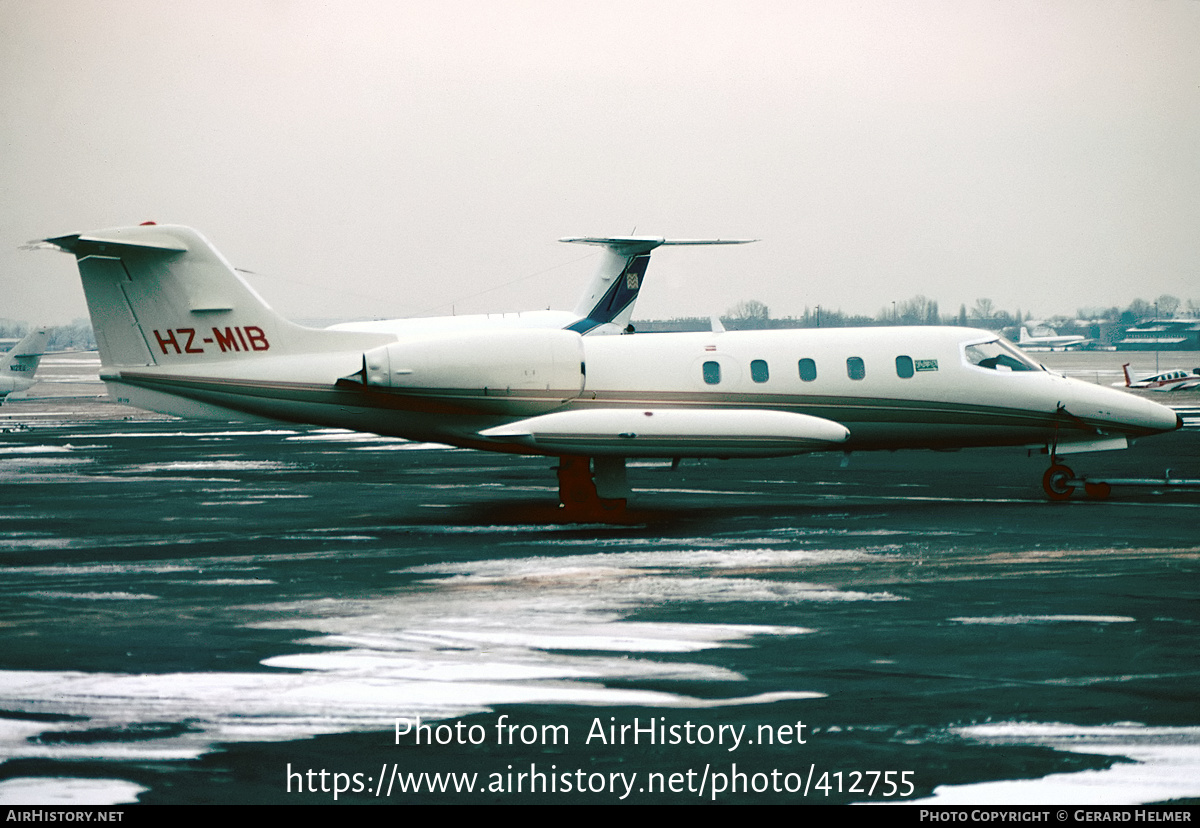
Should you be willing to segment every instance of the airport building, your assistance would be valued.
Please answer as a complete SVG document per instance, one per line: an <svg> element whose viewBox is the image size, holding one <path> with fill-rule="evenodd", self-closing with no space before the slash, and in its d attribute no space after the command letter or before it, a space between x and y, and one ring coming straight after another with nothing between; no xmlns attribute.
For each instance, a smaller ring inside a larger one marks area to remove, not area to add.
<svg viewBox="0 0 1200 828"><path fill-rule="evenodd" d="M1174 319L1160 320L1156 319L1126 328L1123 336L1114 342L1118 350L1200 350L1200 320L1192 319Z"/></svg>

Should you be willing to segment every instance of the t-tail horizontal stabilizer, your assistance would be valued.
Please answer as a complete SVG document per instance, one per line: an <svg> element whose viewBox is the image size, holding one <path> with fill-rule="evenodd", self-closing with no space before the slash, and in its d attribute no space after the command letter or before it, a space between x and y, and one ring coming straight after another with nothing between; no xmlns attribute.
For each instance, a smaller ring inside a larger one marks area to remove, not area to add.
<svg viewBox="0 0 1200 828"><path fill-rule="evenodd" d="M575 310L581 318L568 328L582 334L593 333L620 333L629 325L652 250L660 246L675 245L714 245L750 243L755 239L711 239L671 240L660 237L572 237L559 240L563 242L595 245L605 248L604 258L592 282Z"/></svg>

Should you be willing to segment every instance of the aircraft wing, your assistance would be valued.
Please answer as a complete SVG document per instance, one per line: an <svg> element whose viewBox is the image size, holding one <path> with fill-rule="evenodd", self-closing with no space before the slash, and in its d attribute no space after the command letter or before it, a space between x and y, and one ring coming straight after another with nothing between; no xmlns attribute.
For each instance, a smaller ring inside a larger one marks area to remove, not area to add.
<svg viewBox="0 0 1200 828"><path fill-rule="evenodd" d="M823 418L783 411L723 409L582 408L539 415L479 432L487 438L557 453L635 457L744 457L783 456L833 448L848 439L850 431L840 424Z"/></svg>

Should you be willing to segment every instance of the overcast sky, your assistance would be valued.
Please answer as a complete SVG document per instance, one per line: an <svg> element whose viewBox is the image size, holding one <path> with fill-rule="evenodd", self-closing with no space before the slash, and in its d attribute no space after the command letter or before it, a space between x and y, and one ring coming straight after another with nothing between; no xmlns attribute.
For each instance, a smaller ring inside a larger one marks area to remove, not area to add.
<svg viewBox="0 0 1200 828"><path fill-rule="evenodd" d="M206 235L288 317L386 317L573 306L597 261L594 249L556 243L561 236L629 234L762 239L749 247L660 249L654 257L635 319L721 313L743 298L765 301L774 317L802 313L806 305L869 314L920 293L938 301L946 314L986 296L1000 309L1045 315L1163 295L1200 299L1200 1L1011 0L682 2L243 0L0 0L0 317L56 324L87 314L71 257L17 249L31 239L153 220L191 225Z"/></svg>

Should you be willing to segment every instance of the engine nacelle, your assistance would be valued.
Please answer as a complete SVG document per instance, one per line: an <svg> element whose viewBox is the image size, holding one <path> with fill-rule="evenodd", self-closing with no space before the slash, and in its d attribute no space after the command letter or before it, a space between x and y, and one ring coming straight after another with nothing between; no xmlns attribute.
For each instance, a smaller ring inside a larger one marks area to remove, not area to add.
<svg viewBox="0 0 1200 828"><path fill-rule="evenodd" d="M535 396L557 405L580 396L584 382L584 359L582 337L574 331L558 329L530 329L444 333L407 338L364 353L364 380L368 386L416 391L457 392L486 397Z"/></svg>

